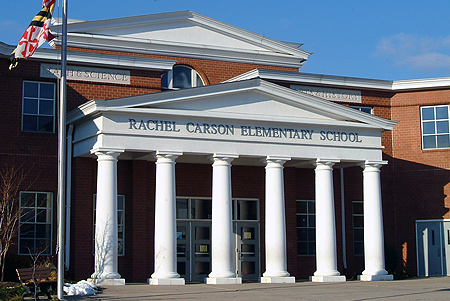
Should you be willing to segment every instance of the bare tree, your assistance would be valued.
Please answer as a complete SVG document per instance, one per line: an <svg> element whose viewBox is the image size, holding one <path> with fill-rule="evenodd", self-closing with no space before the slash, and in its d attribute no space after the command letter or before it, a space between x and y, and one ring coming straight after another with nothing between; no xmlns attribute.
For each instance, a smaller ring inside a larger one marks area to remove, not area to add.
<svg viewBox="0 0 450 301"><path fill-rule="evenodd" d="M4 274L5 258L8 251L13 242L13 240L17 234L20 224L19 222L24 213L20 206L20 189L27 190L35 181L35 180L24 187L25 182L31 171L32 167L26 170L24 168L25 163L20 164L17 168L14 163L10 166L6 165L0 172L0 256L1 276L0 281L3 281Z"/></svg>

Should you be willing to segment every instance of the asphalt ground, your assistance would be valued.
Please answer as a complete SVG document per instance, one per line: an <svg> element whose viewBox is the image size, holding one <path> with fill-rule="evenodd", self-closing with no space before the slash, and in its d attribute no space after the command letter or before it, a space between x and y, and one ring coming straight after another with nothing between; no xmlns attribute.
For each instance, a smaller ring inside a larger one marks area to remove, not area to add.
<svg viewBox="0 0 450 301"><path fill-rule="evenodd" d="M294 284L274 284L246 283L239 285L222 285L188 284L181 286L156 286L144 284L128 284L124 286L109 286L101 287L99 293L94 296L68 296L65 300L170 300L290 300L381 300L450 300L450 277L434 277L430 278L414 278L402 280L370 282L350 281L339 283L326 283L298 282Z"/></svg>

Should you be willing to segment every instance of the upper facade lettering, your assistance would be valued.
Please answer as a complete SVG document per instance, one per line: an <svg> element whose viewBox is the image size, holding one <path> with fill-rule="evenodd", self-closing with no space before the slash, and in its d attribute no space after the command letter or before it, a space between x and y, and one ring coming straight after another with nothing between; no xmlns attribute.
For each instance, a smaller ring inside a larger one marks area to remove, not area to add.
<svg viewBox="0 0 450 301"><path fill-rule="evenodd" d="M295 85L291 85L291 88L298 91L311 95L332 101L348 102L353 103L362 103L361 95L360 91L353 90L337 89L318 87L312 87Z"/></svg>

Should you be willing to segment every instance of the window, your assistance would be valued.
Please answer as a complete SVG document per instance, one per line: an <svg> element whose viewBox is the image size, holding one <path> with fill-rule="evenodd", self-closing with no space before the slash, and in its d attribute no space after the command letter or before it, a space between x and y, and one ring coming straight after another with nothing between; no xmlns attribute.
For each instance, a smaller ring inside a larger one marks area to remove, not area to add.
<svg viewBox="0 0 450 301"><path fill-rule="evenodd" d="M117 209L118 231L118 256L124 256L125 224L125 196L123 195L118 195L117 198ZM94 249L95 247L95 233L96 207L96 196L98 195L94 195Z"/></svg>
<svg viewBox="0 0 450 301"><path fill-rule="evenodd" d="M316 243L315 210L315 200L297 200L296 206L297 224L297 255L315 255L316 247Z"/></svg>
<svg viewBox="0 0 450 301"><path fill-rule="evenodd" d="M23 81L23 95L22 130L30 132L43 132L54 133L54 121L55 99L55 84L53 83Z"/></svg>
<svg viewBox="0 0 450 301"><path fill-rule="evenodd" d="M363 202L361 201L353 201L352 205L353 215L353 239L354 255L364 255L364 223L363 206Z"/></svg>
<svg viewBox="0 0 450 301"><path fill-rule="evenodd" d="M446 148L450 147L449 130L449 105L443 105L441 106L437 106L421 107L421 115L422 137L422 143L423 149L427 149Z"/></svg>
<svg viewBox="0 0 450 301"><path fill-rule="evenodd" d="M172 70L165 73L162 77L161 82L161 86L168 89L182 89L195 87L204 86L203 80L195 70L187 66L182 65L174 66Z"/></svg>
<svg viewBox="0 0 450 301"><path fill-rule="evenodd" d="M365 113L372 114L372 109L373 109L372 107L358 106L349 106L350 108L358 110Z"/></svg>
<svg viewBox="0 0 450 301"><path fill-rule="evenodd" d="M212 216L212 203L211 199L187 198L176 198L176 219L190 219L211 220Z"/></svg>
<svg viewBox="0 0 450 301"><path fill-rule="evenodd" d="M29 255L30 253L33 255L39 254L44 255L51 255L52 249L52 193L46 192L21 192L20 197L20 205L19 207L22 213L19 222L19 255Z"/></svg>

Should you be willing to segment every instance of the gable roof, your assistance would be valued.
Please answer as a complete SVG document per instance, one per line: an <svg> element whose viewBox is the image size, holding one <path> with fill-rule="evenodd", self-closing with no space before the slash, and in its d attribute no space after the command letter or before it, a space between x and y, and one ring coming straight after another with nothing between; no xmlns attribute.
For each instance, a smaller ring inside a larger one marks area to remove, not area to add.
<svg viewBox="0 0 450 301"><path fill-rule="evenodd" d="M303 124L369 128L382 130L392 130L396 122L352 109L333 102L287 88L259 79L252 79L243 81L218 84L188 89L162 92L123 98L107 100L93 100L84 104L68 114L68 123L75 122L103 112L127 112L154 113L167 115L190 116L226 119L232 119Z"/></svg>
<svg viewBox="0 0 450 301"><path fill-rule="evenodd" d="M68 24L68 47L75 47L160 55L179 57L187 57L268 65L295 68L299 68L311 53L298 48L299 44L281 42L263 36L190 11L175 12L93 21L78 21ZM61 25L52 26L52 31L61 32ZM53 41L58 45L62 42L57 38Z"/></svg>

